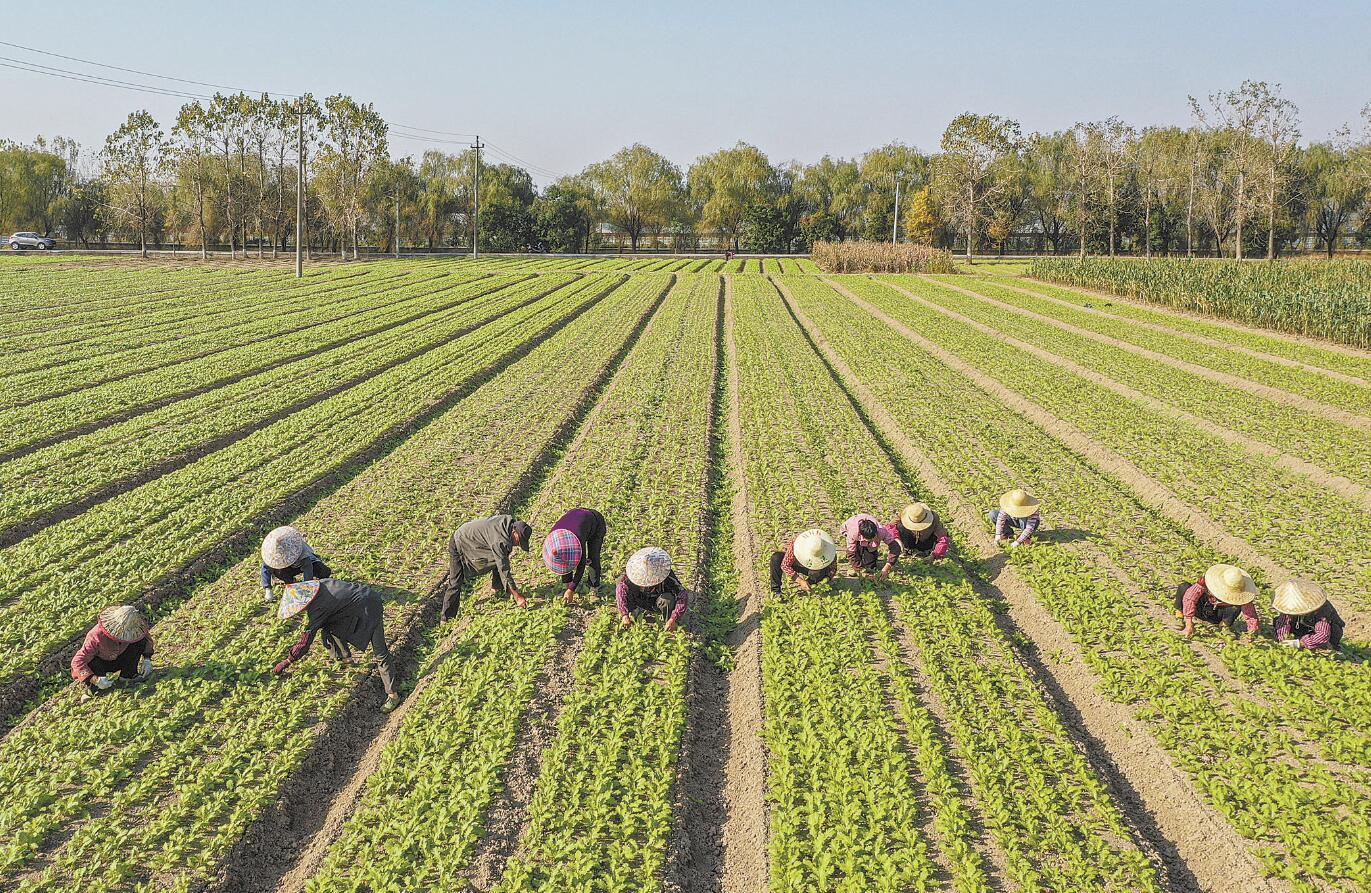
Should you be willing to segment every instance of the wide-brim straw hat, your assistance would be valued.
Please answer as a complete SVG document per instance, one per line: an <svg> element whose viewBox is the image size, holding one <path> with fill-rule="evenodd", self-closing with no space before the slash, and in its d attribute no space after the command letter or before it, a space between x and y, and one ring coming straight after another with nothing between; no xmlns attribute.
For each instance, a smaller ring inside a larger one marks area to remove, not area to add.
<svg viewBox="0 0 1371 893"><path fill-rule="evenodd" d="M127 605L106 607L99 614L99 624L106 634L122 643L133 643L146 637L149 627L148 622L136 608Z"/></svg>
<svg viewBox="0 0 1371 893"><path fill-rule="evenodd" d="M1276 591L1273 598L1273 609L1279 613L1294 616L1307 614L1320 608L1328 601L1325 591L1320 585L1307 579L1295 578L1281 585Z"/></svg>
<svg viewBox="0 0 1371 893"><path fill-rule="evenodd" d="M1245 606L1253 601L1257 592L1256 586L1249 574L1242 569L1232 565L1216 564L1206 571L1204 578L1206 588L1213 597L1226 604L1234 606Z"/></svg>
<svg viewBox="0 0 1371 893"><path fill-rule="evenodd" d="M1000 509L1011 517L1020 518L1029 518L1038 511L1041 501L1022 489L1014 489L1002 495L999 501Z"/></svg>
<svg viewBox="0 0 1371 893"><path fill-rule="evenodd" d="M660 584L667 579L672 569L672 562L668 552L658 547L646 547L635 552L628 560L626 567L626 575L631 583L641 588L649 588Z"/></svg>
<svg viewBox="0 0 1371 893"><path fill-rule="evenodd" d="M542 549L542 557L549 570L558 575L570 573L581 561L583 553L581 543L570 530L558 529L551 532L545 540Z"/></svg>
<svg viewBox="0 0 1371 893"><path fill-rule="evenodd" d="M278 607L278 619L287 620L303 611L317 596L321 583L317 580L293 583L286 586Z"/></svg>
<svg viewBox="0 0 1371 893"><path fill-rule="evenodd" d="M808 570L817 571L828 567L836 559L836 545L830 536L823 530L815 528L806 530L796 537L793 550L796 561Z"/></svg>
<svg viewBox="0 0 1371 893"><path fill-rule="evenodd" d="M261 549L261 557L264 564L269 568L280 570L294 566L304 554L306 543L303 534L294 526L282 526L271 531L264 539Z"/></svg>
<svg viewBox="0 0 1371 893"><path fill-rule="evenodd" d="M921 502L908 504L902 511L900 517L901 524L908 530L918 532L931 528L936 521L936 514L925 504Z"/></svg>

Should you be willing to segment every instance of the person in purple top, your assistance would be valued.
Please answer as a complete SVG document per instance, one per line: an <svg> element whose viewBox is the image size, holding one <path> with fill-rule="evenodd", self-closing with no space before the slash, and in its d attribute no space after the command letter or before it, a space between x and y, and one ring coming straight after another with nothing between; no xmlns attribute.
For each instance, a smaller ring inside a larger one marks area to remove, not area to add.
<svg viewBox="0 0 1371 893"><path fill-rule="evenodd" d="M544 542L542 556L549 570L558 575L565 587L564 602L570 604L583 580L592 592L600 586L602 571L602 550L607 532L607 521L599 511L587 508L573 508L564 513L552 528Z"/></svg>

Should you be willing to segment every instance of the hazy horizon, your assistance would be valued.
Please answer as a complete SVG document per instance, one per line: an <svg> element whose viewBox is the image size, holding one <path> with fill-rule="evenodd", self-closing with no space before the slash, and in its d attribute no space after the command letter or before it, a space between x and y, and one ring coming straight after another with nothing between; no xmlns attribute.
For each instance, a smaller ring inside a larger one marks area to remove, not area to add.
<svg viewBox="0 0 1371 893"><path fill-rule="evenodd" d="M696 3L687 17L662 4L601 12L564 4L400 3L377 7L348 0L325 8L272 10L269 17L209 4L144 3L141 11L79 4L63 19L10 14L2 40L103 63L256 91L350 95L373 104L386 119L413 127L481 134L497 162L516 155L541 183L606 157L624 145L642 141L685 168L696 156L743 140L758 146L775 162L856 155L894 141L934 151L944 126L962 110L999 114L1018 120L1025 132L1056 130L1116 114L1135 127L1190 123L1187 97L1235 88L1244 78L1278 83L1299 107L1304 141L1325 139L1371 101L1371 16L1355 3L1335 2L1300 10L1279 3L1156 3L1142 9L1079 3L1039 3L1031 9L994 0L967 16L954 4L821 3L755 4ZM167 128L184 98L148 95L0 67L0 138L26 143L38 135L76 138L87 162L130 111L145 107ZM103 69L1 46L0 61L43 65L198 93L214 91ZM460 152L461 145L392 136L392 155L417 155L428 147Z"/></svg>

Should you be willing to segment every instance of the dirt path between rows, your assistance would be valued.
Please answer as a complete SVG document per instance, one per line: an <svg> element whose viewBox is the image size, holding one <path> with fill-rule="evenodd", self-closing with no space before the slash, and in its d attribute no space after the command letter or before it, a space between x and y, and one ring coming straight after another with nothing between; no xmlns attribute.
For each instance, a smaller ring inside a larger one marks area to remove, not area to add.
<svg viewBox="0 0 1371 893"><path fill-rule="evenodd" d="M1371 351L1333 341L1312 336L1258 327L1219 317L1206 315L1157 303L1153 303L1127 296L1087 287L1070 285L1049 280L1034 280L1049 286L1133 306L1146 311L1172 314L1251 336L1289 341L1371 362ZM1218 342L1224 346L1229 346L1223 342Z"/></svg>
<svg viewBox="0 0 1371 893"><path fill-rule="evenodd" d="M945 501L960 529L978 550L978 556L999 569L993 583L978 583L977 587L987 598L1005 601L1014 627L1033 641L1032 675L1044 686L1065 725L1073 731L1137 837L1158 860L1171 889L1244 893L1280 890L1268 880L1238 833L1204 801L1131 711L1103 696L1078 644L1037 600L1029 586L1007 567L984 527L981 512L960 497L870 390L827 342L815 335L820 351L871 414L874 425L933 493ZM923 339L867 304L877 318L919 341ZM796 313L810 332L818 332L802 314ZM867 303L839 288L861 306Z"/></svg>
<svg viewBox="0 0 1371 893"><path fill-rule="evenodd" d="M1288 454L1271 445L1148 395L1061 355L1049 351L917 295L898 285L885 281L881 283L904 295L916 303L1002 341L1043 361L1059 367L1132 401L1218 437L1233 445L1270 459L1277 466L1307 477L1318 485L1371 510L1371 489L1299 458ZM948 286L955 290L975 294L955 286Z"/></svg>
<svg viewBox="0 0 1371 893"><path fill-rule="evenodd" d="M1371 430L1371 419L1364 415L1312 399L1284 389L1190 362L1156 351L991 297L959 285L922 277L931 284L943 286L1007 312L1050 326L1058 330L1120 350L1262 398L1362 430Z"/></svg>
<svg viewBox="0 0 1371 893"><path fill-rule="evenodd" d="M734 561L739 570L739 620L728 641L736 662L728 677L726 721L729 737L723 796L727 817L723 827L723 861L719 889L726 893L764 893L768 885L767 832L768 820L765 796L766 756L762 738L763 708L760 625L763 599L757 571L759 557L749 521L751 505L745 471L738 364L734 330L732 280L725 276L725 342L728 367L728 466L733 485L732 511Z"/></svg>
<svg viewBox="0 0 1371 893"><path fill-rule="evenodd" d="M1067 300L1019 286L1004 276L1004 281L997 279L993 281L994 285L1051 303L1058 306L1159 333L1169 337L1189 341L1211 349L1230 351L1275 364L1327 377L1360 387L1371 387L1371 381L1350 374L1209 337L1157 323L1114 314L1093 306L1077 304ZM1176 313L1169 308L1149 307L1153 311ZM1068 287L1044 281L1048 285L1063 288Z"/></svg>

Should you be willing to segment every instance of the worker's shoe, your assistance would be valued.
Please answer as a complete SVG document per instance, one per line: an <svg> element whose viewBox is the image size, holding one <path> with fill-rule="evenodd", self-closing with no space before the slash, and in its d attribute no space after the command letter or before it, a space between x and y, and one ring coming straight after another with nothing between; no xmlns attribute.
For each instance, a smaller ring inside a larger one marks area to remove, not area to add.
<svg viewBox="0 0 1371 893"><path fill-rule="evenodd" d="M397 694L390 694L386 700L382 708L383 712L392 712L401 702L401 697Z"/></svg>

